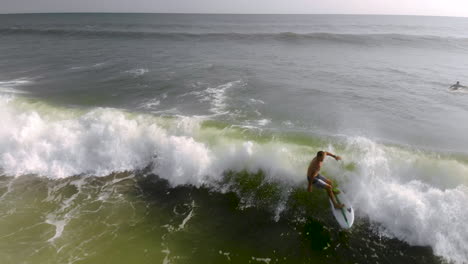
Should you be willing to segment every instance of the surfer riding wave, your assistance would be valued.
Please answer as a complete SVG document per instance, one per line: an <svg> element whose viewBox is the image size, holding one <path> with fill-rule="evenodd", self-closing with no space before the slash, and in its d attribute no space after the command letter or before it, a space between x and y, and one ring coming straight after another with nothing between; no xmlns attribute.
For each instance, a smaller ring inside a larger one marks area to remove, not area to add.
<svg viewBox="0 0 468 264"><path fill-rule="evenodd" d="M333 183L327 179L323 176L319 174L323 162L326 156L330 156L334 158L338 161L342 158L329 152L322 151L318 151L316 156L312 160L308 168L307 174L308 184L308 189L307 187L308 192L311 192L313 187L314 186L321 189L325 189L333 204L336 209L340 209L345 206L342 204L337 202L335 195L333 189L334 191Z"/></svg>

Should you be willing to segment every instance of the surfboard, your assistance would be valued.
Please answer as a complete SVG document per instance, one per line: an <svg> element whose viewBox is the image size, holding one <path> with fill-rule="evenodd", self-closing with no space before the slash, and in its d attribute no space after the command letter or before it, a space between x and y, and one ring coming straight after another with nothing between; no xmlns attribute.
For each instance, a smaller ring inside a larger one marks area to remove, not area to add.
<svg viewBox="0 0 468 264"><path fill-rule="evenodd" d="M334 216L341 228L346 229L347 229L351 228L354 222L354 211L349 201L349 200L344 192L340 190L340 194L335 194L336 200L337 198L338 203L341 203L345 205L343 208L339 209L335 209L333 203L331 199L329 199L330 205Z"/></svg>

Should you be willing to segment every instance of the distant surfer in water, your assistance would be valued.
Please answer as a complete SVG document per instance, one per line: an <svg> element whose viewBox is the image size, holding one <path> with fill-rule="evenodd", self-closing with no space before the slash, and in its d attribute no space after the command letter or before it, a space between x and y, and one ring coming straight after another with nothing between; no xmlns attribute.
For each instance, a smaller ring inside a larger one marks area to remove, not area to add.
<svg viewBox="0 0 468 264"><path fill-rule="evenodd" d="M334 158L338 161L342 158L329 152L319 151L316 156L312 160L309 165L307 173L308 185L308 192L312 192L312 186L314 186L321 189L325 189L333 203L335 208L339 209L345 206L337 202L333 191L333 186L331 181L319 174L323 162L326 156L330 156Z"/></svg>
<svg viewBox="0 0 468 264"><path fill-rule="evenodd" d="M450 89L455 90L457 90L461 88L466 88L466 86L460 85L459 81L457 81L456 84L455 84L451 86L450 85Z"/></svg>

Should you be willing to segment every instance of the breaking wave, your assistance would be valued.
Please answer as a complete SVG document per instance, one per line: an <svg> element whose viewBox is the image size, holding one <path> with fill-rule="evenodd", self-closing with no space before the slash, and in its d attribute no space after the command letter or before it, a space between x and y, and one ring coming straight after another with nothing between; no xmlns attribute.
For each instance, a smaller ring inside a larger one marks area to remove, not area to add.
<svg viewBox="0 0 468 264"><path fill-rule="evenodd" d="M468 229L464 228L468 213L464 208L468 202L468 157L426 152L400 146L389 146L361 137L326 139L314 139L312 135L304 144L297 144L294 135L269 134L265 132L261 135L200 118L190 117L160 117L127 112L115 109L97 108L77 113L53 107L35 109L27 100L0 98L1 117L3 125L0 129L0 167L3 175L14 176L33 174L56 179L80 175L106 176L114 172L139 170L151 164L152 171L174 186L186 184L219 187L218 183L226 171L263 171L266 176L265 180L273 182L284 193L279 197L287 197L290 186L305 186L305 170L312 155L319 149L337 152L344 157L344 164L330 160L325 163L323 171L325 175L336 180L349 195L359 217L369 219L382 235L398 238L412 245L430 245L436 254L461 264L468 259L468 251L465 246L468 242ZM275 210L284 210L284 203L279 202Z"/></svg>

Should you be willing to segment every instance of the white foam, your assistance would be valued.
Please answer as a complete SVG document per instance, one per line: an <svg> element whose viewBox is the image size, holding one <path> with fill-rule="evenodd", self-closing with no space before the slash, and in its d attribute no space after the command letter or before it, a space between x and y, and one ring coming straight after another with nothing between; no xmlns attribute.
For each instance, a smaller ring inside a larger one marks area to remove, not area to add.
<svg viewBox="0 0 468 264"><path fill-rule="evenodd" d="M269 264L271 260L270 258L263 258L255 257L251 257L252 260L259 262L261 262Z"/></svg>
<svg viewBox="0 0 468 264"><path fill-rule="evenodd" d="M184 229L186 223L192 218L194 214L193 213L193 209L192 209L187 216L179 226L179 229Z"/></svg>
<svg viewBox="0 0 468 264"><path fill-rule="evenodd" d="M272 122L271 121L270 119L260 119L262 120L258 120L257 122L259 126L264 126Z"/></svg>
<svg viewBox="0 0 468 264"><path fill-rule="evenodd" d="M0 197L0 202L9 194L13 191L13 185L15 181L13 180L15 179L8 181L8 185L7 183L6 188L7 189ZM3 186L1 187L6 187L4 186Z"/></svg>
<svg viewBox="0 0 468 264"><path fill-rule="evenodd" d="M144 74L149 72L149 70L145 68L136 68L138 69L134 69L126 71L128 73L136 77L144 75Z"/></svg>
<svg viewBox="0 0 468 264"><path fill-rule="evenodd" d="M209 87L202 91L198 91L187 93L197 96L201 102L208 101L211 105L210 111L217 115L221 115L229 113L226 108L227 106L227 94L226 96L227 91L231 89L236 86L243 85L242 80L238 80L230 82L214 87Z"/></svg>
<svg viewBox="0 0 468 264"><path fill-rule="evenodd" d="M226 260L231 261L230 254L230 252L224 252L221 250L220 250L217 252L221 255L223 255L228 259Z"/></svg>
<svg viewBox="0 0 468 264"><path fill-rule="evenodd" d="M264 101L259 99L254 99L252 98L248 100L250 101L250 102L254 104L265 104L265 102Z"/></svg>
<svg viewBox="0 0 468 264"><path fill-rule="evenodd" d="M165 258L163 260L163 264L169 264L171 263L169 258L170 254L170 252L169 248L167 248L160 251L165 254Z"/></svg>
<svg viewBox="0 0 468 264"><path fill-rule="evenodd" d="M47 219L46 222L47 223L51 225L54 225L56 229L54 236L49 239L48 242L52 242L56 239L60 237L61 237L62 234L67 221L65 220L59 220Z"/></svg>
<svg viewBox="0 0 468 264"><path fill-rule="evenodd" d="M292 128L293 127L293 123L289 120L285 121L283 121L282 124L283 125L287 127Z"/></svg>
<svg viewBox="0 0 468 264"><path fill-rule="evenodd" d="M79 70L95 68L99 68L106 65L107 64L109 63L107 62L101 62L99 63L98 63L91 65L75 66L68 69L73 70Z"/></svg>
<svg viewBox="0 0 468 264"><path fill-rule="evenodd" d="M26 91L22 91L15 88L17 87L31 83L31 80L30 80L26 78L17 78L19 79L15 79L6 81L0 81L0 93L11 94L22 94L27 93Z"/></svg>
<svg viewBox="0 0 468 264"><path fill-rule="evenodd" d="M468 259L468 230L465 225L468 220L468 212L465 208L468 203L468 190L467 183L468 167L464 164L434 158L431 164L431 158L423 155L419 156L415 153L411 155L407 152L390 147L383 146L364 138L355 138L350 140L347 151L357 165L357 170L353 173L348 172L342 180L352 198L355 209L363 216L367 216L373 223L379 223L382 234L396 237L413 245L431 246L436 254L461 264ZM424 169L418 169L418 163L425 160ZM415 167L409 170L411 163ZM336 170L337 175L341 174Z"/></svg>
<svg viewBox="0 0 468 264"><path fill-rule="evenodd" d="M82 188L85 182L85 178L78 178L80 179L69 182L64 182L60 184L49 187L47 197L44 201L55 201L60 203L60 207L52 212L48 214L45 223L55 226L55 235L46 241L50 242L54 242L56 239L61 237L64 230L66 226L73 217L80 213L80 206L75 203L76 198L81 194ZM64 200L62 196L57 191L69 185L73 185L77 188L77 192L72 195L68 198Z"/></svg>
<svg viewBox="0 0 468 264"><path fill-rule="evenodd" d="M140 108L147 109L154 109L158 106L160 105L160 100L157 98L152 98L141 104Z"/></svg>
<svg viewBox="0 0 468 264"><path fill-rule="evenodd" d="M113 172L133 170L144 167L151 162L155 163L155 173L166 178L174 185L188 183L198 185L206 182L208 177L218 177L225 169L244 167L254 170L262 168L274 175L286 172L296 165L290 164L290 155L278 150L276 143L262 146L251 142L242 143L220 139L216 146L208 147L205 143L195 140L194 136L200 133L199 119L182 117L175 121L176 125L164 129L154 123L153 119L142 116L130 119L121 111L110 109L97 109L70 119L49 118L34 111L22 112L14 107L14 102L0 101L0 107L5 110L0 113L4 125L0 129L0 166L7 175L36 174L54 178L61 178L80 174L107 175ZM294 175L294 169L287 174Z"/></svg>
<svg viewBox="0 0 468 264"><path fill-rule="evenodd" d="M271 123L271 119L265 119L267 118L263 119L247 120L243 121L243 125L237 127L244 127L250 129L261 129L259 128L264 127L267 125Z"/></svg>
<svg viewBox="0 0 468 264"><path fill-rule="evenodd" d="M468 89L462 89L464 90L460 89L458 90L451 91L449 92L453 93L468 94Z"/></svg>

